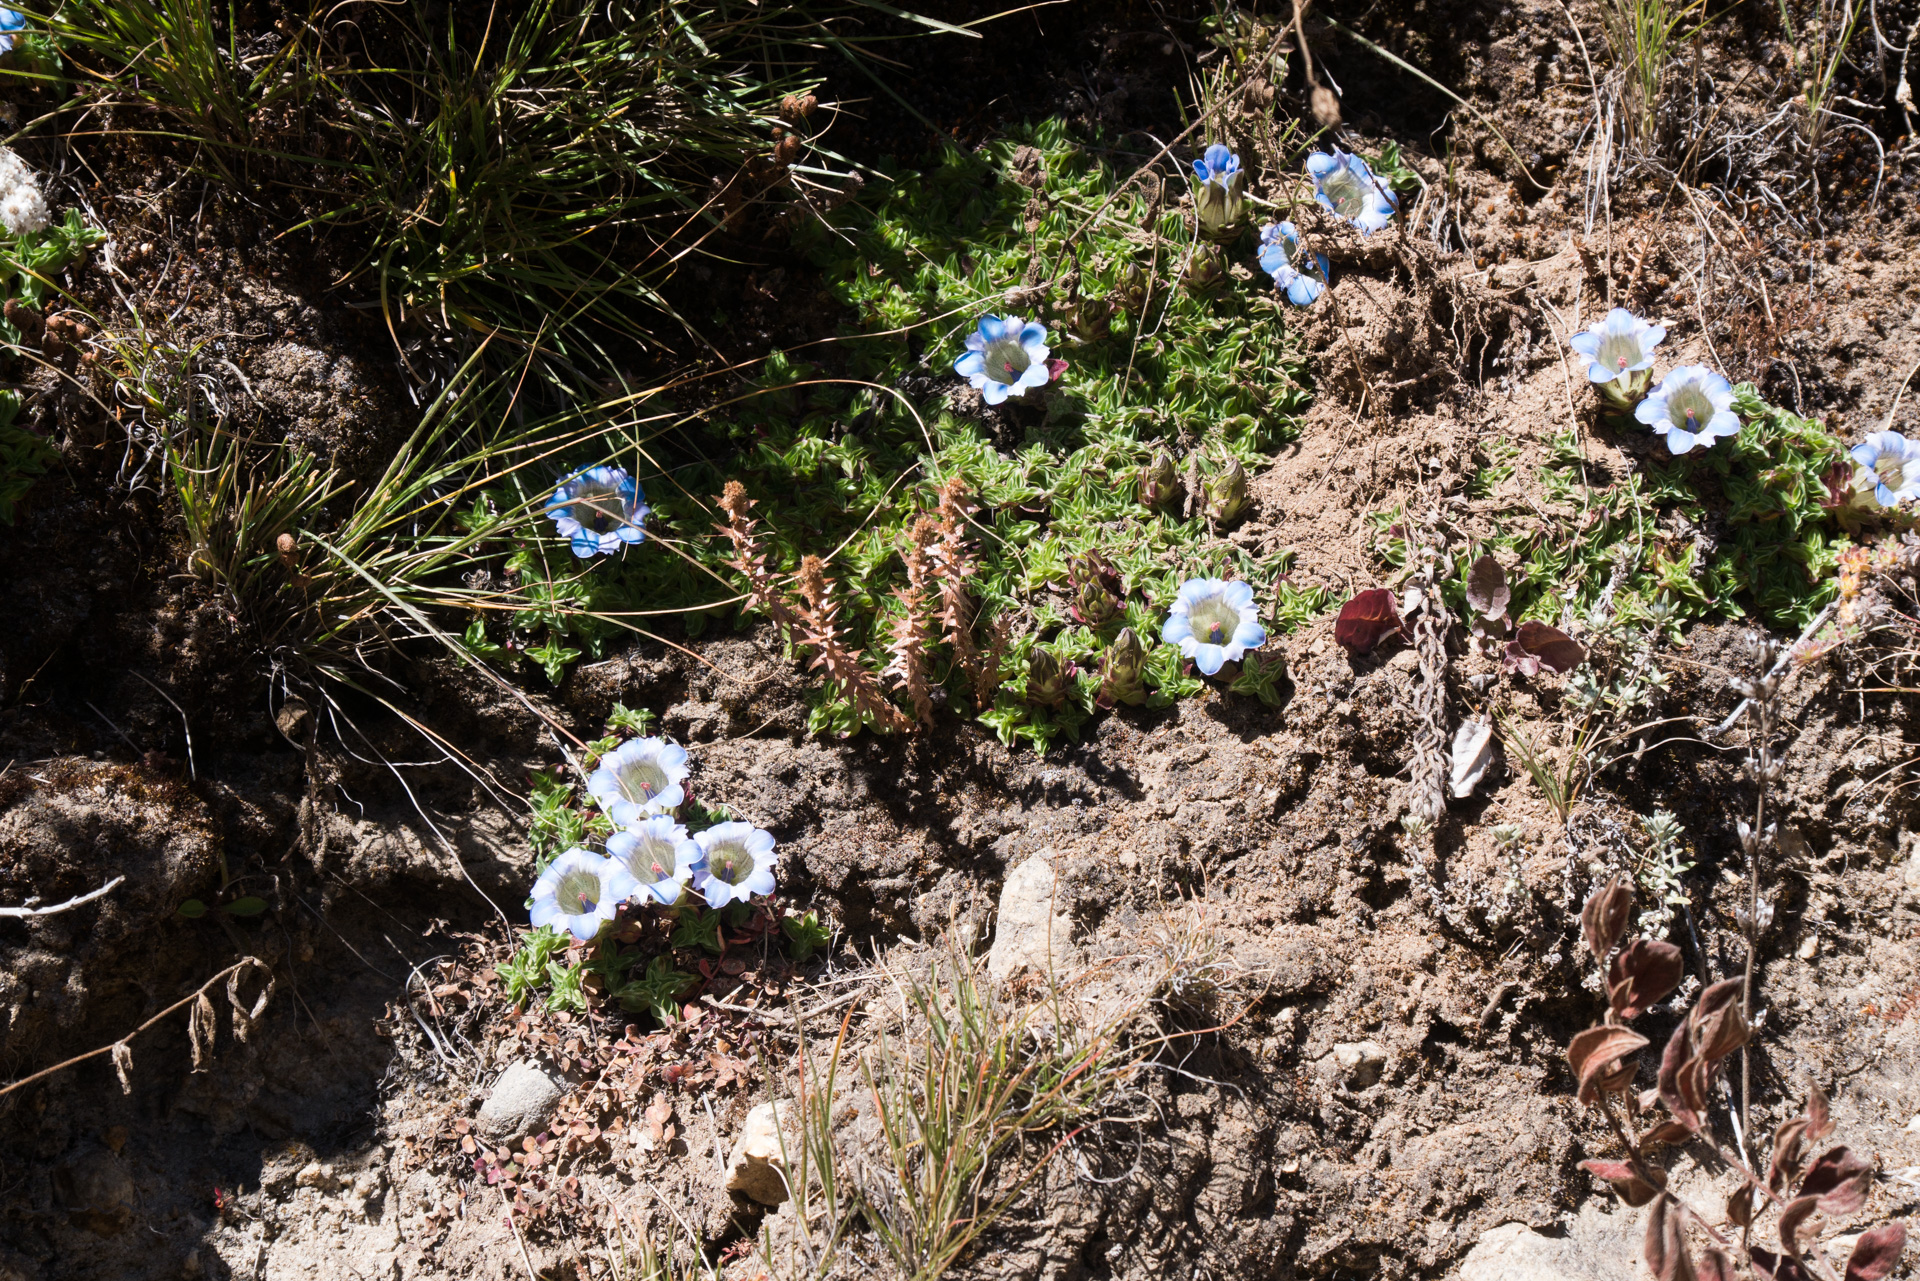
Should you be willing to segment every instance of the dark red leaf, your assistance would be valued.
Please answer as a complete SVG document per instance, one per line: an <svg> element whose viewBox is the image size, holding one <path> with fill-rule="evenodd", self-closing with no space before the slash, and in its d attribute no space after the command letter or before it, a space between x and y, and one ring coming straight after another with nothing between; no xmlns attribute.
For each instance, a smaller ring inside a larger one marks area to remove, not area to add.
<svg viewBox="0 0 1920 1281"><path fill-rule="evenodd" d="M1813 1162L1801 1184L1798 1194L1800 1198L1817 1198L1820 1212L1835 1216L1851 1214L1862 1206L1874 1167L1845 1145L1830 1149Z"/></svg>
<svg viewBox="0 0 1920 1281"><path fill-rule="evenodd" d="M1705 1114L1708 1109L1709 1089L1715 1066L1701 1058L1696 1057L1687 1061L1679 1070L1677 1081L1680 1096L1688 1109L1696 1115Z"/></svg>
<svg viewBox="0 0 1920 1281"><path fill-rule="evenodd" d="M1617 1017L1624 1022L1637 1017L1676 988L1684 970L1681 951L1673 944L1642 938L1635 940L1616 957L1609 971L1610 998Z"/></svg>
<svg viewBox="0 0 1920 1281"><path fill-rule="evenodd" d="M1678 1120L1671 1120L1660 1123L1643 1136L1641 1143L1643 1148L1664 1144L1677 1144L1685 1141L1696 1132Z"/></svg>
<svg viewBox="0 0 1920 1281"><path fill-rule="evenodd" d="M1648 1218L1643 1248L1647 1263L1657 1281L1695 1281L1695 1274L1687 1252L1682 1223L1682 1212L1672 1197L1663 1192L1654 1199Z"/></svg>
<svg viewBox="0 0 1920 1281"><path fill-rule="evenodd" d="M1631 1165L1624 1162L1589 1160L1579 1163L1581 1168L1608 1182L1626 1205L1633 1207L1644 1206L1661 1190L1636 1173Z"/></svg>
<svg viewBox="0 0 1920 1281"><path fill-rule="evenodd" d="M1541 669L1541 663L1539 658L1522 647L1516 639L1507 643L1504 653L1507 666L1529 677L1536 676Z"/></svg>
<svg viewBox="0 0 1920 1281"><path fill-rule="evenodd" d="M1512 646L1517 646L1522 652L1537 659L1539 663L1558 673L1563 673L1571 670L1586 659L1586 649L1561 630L1536 621L1528 621L1521 623Z"/></svg>
<svg viewBox="0 0 1920 1281"><path fill-rule="evenodd" d="M1845 1281L1882 1281L1898 1263L1905 1248L1906 1230L1903 1223L1893 1222L1863 1233L1858 1240L1845 1268Z"/></svg>
<svg viewBox="0 0 1920 1281"><path fill-rule="evenodd" d="M1399 629L1401 624L1393 592L1383 587L1360 592L1342 606L1335 623L1335 640L1355 656L1371 651L1386 633Z"/></svg>
<svg viewBox="0 0 1920 1281"><path fill-rule="evenodd" d="M1598 961L1604 962L1624 931L1633 902L1632 883L1622 876L1617 876L1591 895L1582 909L1582 929L1589 949Z"/></svg>
<svg viewBox="0 0 1920 1281"><path fill-rule="evenodd" d="M1594 1103L1597 1092L1596 1080L1608 1072L1615 1063L1649 1044L1646 1038L1626 1028L1602 1025L1585 1030L1574 1037L1568 1048L1568 1058L1579 1082L1579 1098L1582 1103Z"/></svg>
<svg viewBox="0 0 1920 1281"><path fill-rule="evenodd" d="M1751 1185L1743 1184L1728 1196L1726 1207L1726 1218L1735 1225L1744 1228L1751 1225L1754 1213L1753 1190Z"/></svg>

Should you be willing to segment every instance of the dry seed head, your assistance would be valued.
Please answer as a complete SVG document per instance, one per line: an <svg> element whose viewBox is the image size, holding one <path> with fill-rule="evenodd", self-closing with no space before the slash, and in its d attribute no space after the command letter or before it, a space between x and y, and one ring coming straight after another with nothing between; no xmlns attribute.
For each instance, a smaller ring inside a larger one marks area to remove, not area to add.
<svg viewBox="0 0 1920 1281"><path fill-rule="evenodd" d="M1324 128L1332 128L1342 123L1339 101L1333 92L1324 86L1315 86L1311 92L1310 99L1311 110L1316 122Z"/></svg>

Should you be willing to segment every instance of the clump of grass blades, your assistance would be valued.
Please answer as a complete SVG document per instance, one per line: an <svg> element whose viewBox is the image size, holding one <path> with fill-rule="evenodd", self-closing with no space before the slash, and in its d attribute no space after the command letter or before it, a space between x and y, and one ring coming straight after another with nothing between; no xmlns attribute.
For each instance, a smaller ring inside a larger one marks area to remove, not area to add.
<svg viewBox="0 0 1920 1281"><path fill-rule="evenodd" d="M833 1122L835 1083L843 1045L837 1041L823 1075L808 1077L801 1100L801 1148L788 1153L806 1271L825 1277L843 1249L866 1253L874 1244L904 1277L925 1281L942 1275L1011 1211L1053 1158L1094 1124L1114 1118L1131 1099L1150 1058L1127 1043L1137 1006L1098 1026L1089 1026L1050 989L1051 1000L1021 1006L989 988L973 959L950 952L904 983L909 1027L895 1039L883 1033L859 1058L858 1071L879 1128L877 1151L855 1160ZM811 1223L824 1215L825 1237L816 1239Z"/></svg>

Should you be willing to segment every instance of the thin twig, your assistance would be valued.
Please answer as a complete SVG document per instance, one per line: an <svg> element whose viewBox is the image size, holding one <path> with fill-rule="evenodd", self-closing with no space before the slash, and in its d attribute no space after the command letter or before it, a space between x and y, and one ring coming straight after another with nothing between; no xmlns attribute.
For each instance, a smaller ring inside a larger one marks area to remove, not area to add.
<svg viewBox="0 0 1920 1281"><path fill-rule="evenodd" d="M195 766L191 735L190 723L184 710L165 690L139 672L132 670L128 673L147 684L176 710L181 715L182 719L191 780L197 781L197 772Z"/></svg>
<svg viewBox="0 0 1920 1281"><path fill-rule="evenodd" d="M14 918L50 916L90 902L103 896L123 882L127 878L121 874L95 890L50 907L0 907L0 917Z"/></svg>

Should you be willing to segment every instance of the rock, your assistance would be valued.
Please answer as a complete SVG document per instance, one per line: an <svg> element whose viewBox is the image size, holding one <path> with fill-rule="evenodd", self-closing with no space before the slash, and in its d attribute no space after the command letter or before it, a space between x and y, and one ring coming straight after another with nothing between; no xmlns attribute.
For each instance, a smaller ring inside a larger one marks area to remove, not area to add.
<svg viewBox="0 0 1920 1281"><path fill-rule="evenodd" d="M724 1188L729 1192L741 1194L761 1205L778 1206L789 1199L781 1131L787 1130L786 1146L791 1149L799 1140L794 1131L791 1102L761 1103L750 1110L729 1159Z"/></svg>
<svg viewBox="0 0 1920 1281"><path fill-rule="evenodd" d="M1376 1042L1368 1041L1336 1044L1329 1056L1338 1074L1348 1089L1356 1091L1364 1090L1377 1083L1388 1061L1387 1051Z"/></svg>
<svg viewBox="0 0 1920 1281"><path fill-rule="evenodd" d="M508 1068L498 1079L477 1118L481 1132L491 1139L511 1141L535 1132L546 1122L567 1092L568 1084L564 1077L532 1059L522 1059Z"/></svg>
<svg viewBox="0 0 1920 1281"><path fill-rule="evenodd" d="M296 1173L294 1181L296 1187L312 1188L322 1191L332 1191L336 1185L335 1171L331 1165L316 1160L308 1163Z"/></svg>
<svg viewBox="0 0 1920 1281"><path fill-rule="evenodd" d="M1641 1233L1640 1215L1628 1211L1603 1212L1590 1200L1568 1226L1566 1235L1549 1237L1516 1222L1503 1224L1484 1233L1460 1265L1457 1281L1615 1281L1640 1275L1637 1247Z"/></svg>
<svg viewBox="0 0 1920 1281"><path fill-rule="evenodd" d="M133 1220L136 1193L133 1181L124 1163L105 1148L89 1148L54 1170L52 1177L53 1190L75 1226L102 1236L114 1235L126 1229Z"/></svg>
<svg viewBox="0 0 1920 1281"><path fill-rule="evenodd" d="M1015 868L1006 881L999 901L994 940L987 957L987 970L991 980L1001 983L1029 971L1043 977L1060 971L1071 953L1071 922L1065 914L1056 912L1058 881L1045 852L1036 853Z"/></svg>

